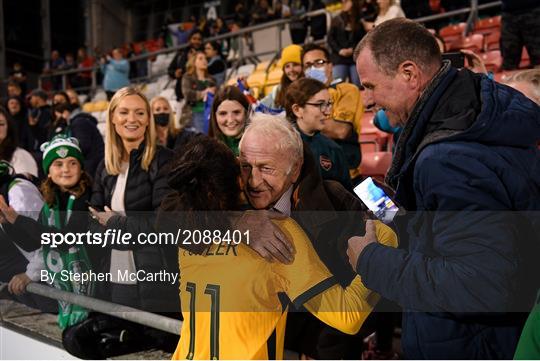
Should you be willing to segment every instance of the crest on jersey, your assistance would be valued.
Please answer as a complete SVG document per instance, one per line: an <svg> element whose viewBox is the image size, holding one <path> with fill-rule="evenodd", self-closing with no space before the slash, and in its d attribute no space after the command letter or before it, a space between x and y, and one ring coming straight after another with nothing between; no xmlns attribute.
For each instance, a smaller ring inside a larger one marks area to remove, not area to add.
<svg viewBox="0 0 540 361"><path fill-rule="evenodd" d="M324 155L321 155L320 158L320 164L323 170L328 171L332 168L332 163L331 159Z"/></svg>

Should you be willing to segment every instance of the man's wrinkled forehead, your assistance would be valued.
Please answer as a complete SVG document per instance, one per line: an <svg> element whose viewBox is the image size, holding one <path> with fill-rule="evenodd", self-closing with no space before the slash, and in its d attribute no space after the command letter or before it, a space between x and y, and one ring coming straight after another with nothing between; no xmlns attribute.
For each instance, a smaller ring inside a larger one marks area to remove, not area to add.
<svg viewBox="0 0 540 361"><path fill-rule="evenodd" d="M280 143L278 134L255 134L255 131L247 132L244 136L240 145L240 160L249 160L245 157L250 157L257 156L258 159L272 160L278 163L287 165L290 157L291 151L287 149L282 149L279 145Z"/></svg>

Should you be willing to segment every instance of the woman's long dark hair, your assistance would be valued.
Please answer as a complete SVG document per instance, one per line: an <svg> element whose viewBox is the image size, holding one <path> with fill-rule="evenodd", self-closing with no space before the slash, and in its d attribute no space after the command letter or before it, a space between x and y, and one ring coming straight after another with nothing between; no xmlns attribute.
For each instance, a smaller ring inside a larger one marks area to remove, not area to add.
<svg viewBox="0 0 540 361"><path fill-rule="evenodd" d="M14 122L11 116L7 110L0 105L0 114L4 116L6 120L7 132L6 137L0 144L0 159L10 162L13 155L18 145L18 136L16 127Z"/></svg>
<svg viewBox="0 0 540 361"><path fill-rule="evenodd" d="M362 18L363 8L365 0L352 0L352 6L349 12L343 12L339 15L343 18L346 27L348 24L351 28L353 33L355 33L359 30L362 25L360 19Z"/></svg>
<svg viewBox="0 0 540 361"><path fill-rule="evenodd" d="M186 147L182 155L176 159L171 166L168 178L169 186L175 191L175 210L213 211L226 210L234 210L238 208L238 199L240 192L238 181L240 173L239 166L235 155L224 143L209 137L195 137Z"/></svg>
<svg viewBox="0 0 540 361"><path fill-rule="evenodd" d="M170 231L180 229L208 229L225 231L232 229L229 216L231 211L238 211L240 207L239 197L240 193L239 179L240 171L237 160L233 152L223 143L217 139L206 137L196 137L185 147L185 151L172 163L168 178L169 187L173 190L161 203L156 224L164 231Z"/></svg>

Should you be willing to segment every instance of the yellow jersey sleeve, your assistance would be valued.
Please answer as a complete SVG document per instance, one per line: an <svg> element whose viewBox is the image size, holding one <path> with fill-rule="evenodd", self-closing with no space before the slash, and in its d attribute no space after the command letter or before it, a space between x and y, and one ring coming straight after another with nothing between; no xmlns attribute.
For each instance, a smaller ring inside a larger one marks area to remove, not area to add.
<svg viewBox="0 0 540 361"><path fill-rule="evenodd" d="M379 243L383 244L383 245L395 248L398 246L398 241L396 233L388 226L383 223L379 221L374 222L375 226L376 236Z"/></svg>
<svg viewBox="0 0 540 361"><path fill-rule="evenodd" d="M290 264L284 264L278 263L274 264L273 270L277 277L277 281L282 292L286 293L292 303L296 306L300 306L307 300L338 283L320 259L313 247L308 237L298 224L290 218L285 220L276 220L274 221L292 242L296 250L294 261Z"/></svg>
<svg viewBox="0 0 540 361"><path fill-rule="evenodd" d="M352 334L356 334L359 330L380 298L379 295L367 289L361 282L360 276L356 276L350 285L344 289L339 285L335 285L310 299L304 303L305 308L311 313L323 322L345 333Z"/></svg>
<svg viewBox="0 0 540 361"><path fill-rule="evenodd" d="M356 334L359 330L380 298L378 294L367 289L363 284L359 275L357 275L349 286L344 289L339 285L335 285L303 303L306 309L323 322L345 333L352 334ZM397 237L391 228L379 221L375 221L376 237L381 244L392 247L397 247Z"/></svg>

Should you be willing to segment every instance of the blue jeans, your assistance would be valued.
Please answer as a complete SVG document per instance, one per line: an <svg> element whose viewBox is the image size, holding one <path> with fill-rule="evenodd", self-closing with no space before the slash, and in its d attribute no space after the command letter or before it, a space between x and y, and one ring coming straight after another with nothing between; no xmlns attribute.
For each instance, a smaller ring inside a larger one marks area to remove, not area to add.
<svg viewBox="0 0 540 361"><path fill-rule="evenodd" d="M355 64L349 65L338 64L333 66L333 76L334 80L339 78L345 81L349 78L349 82L354 84L359 87L360 85L360 80L356 68Z"/></svg>
<svg viewBox="0 0 540 361"><path fill-rule="evenodd" d="M204 112L193 112L192 115L192 120L190 126L191 129L196 132L201 133L207 134L208 132L208 128L205 122Z"/></svg>

